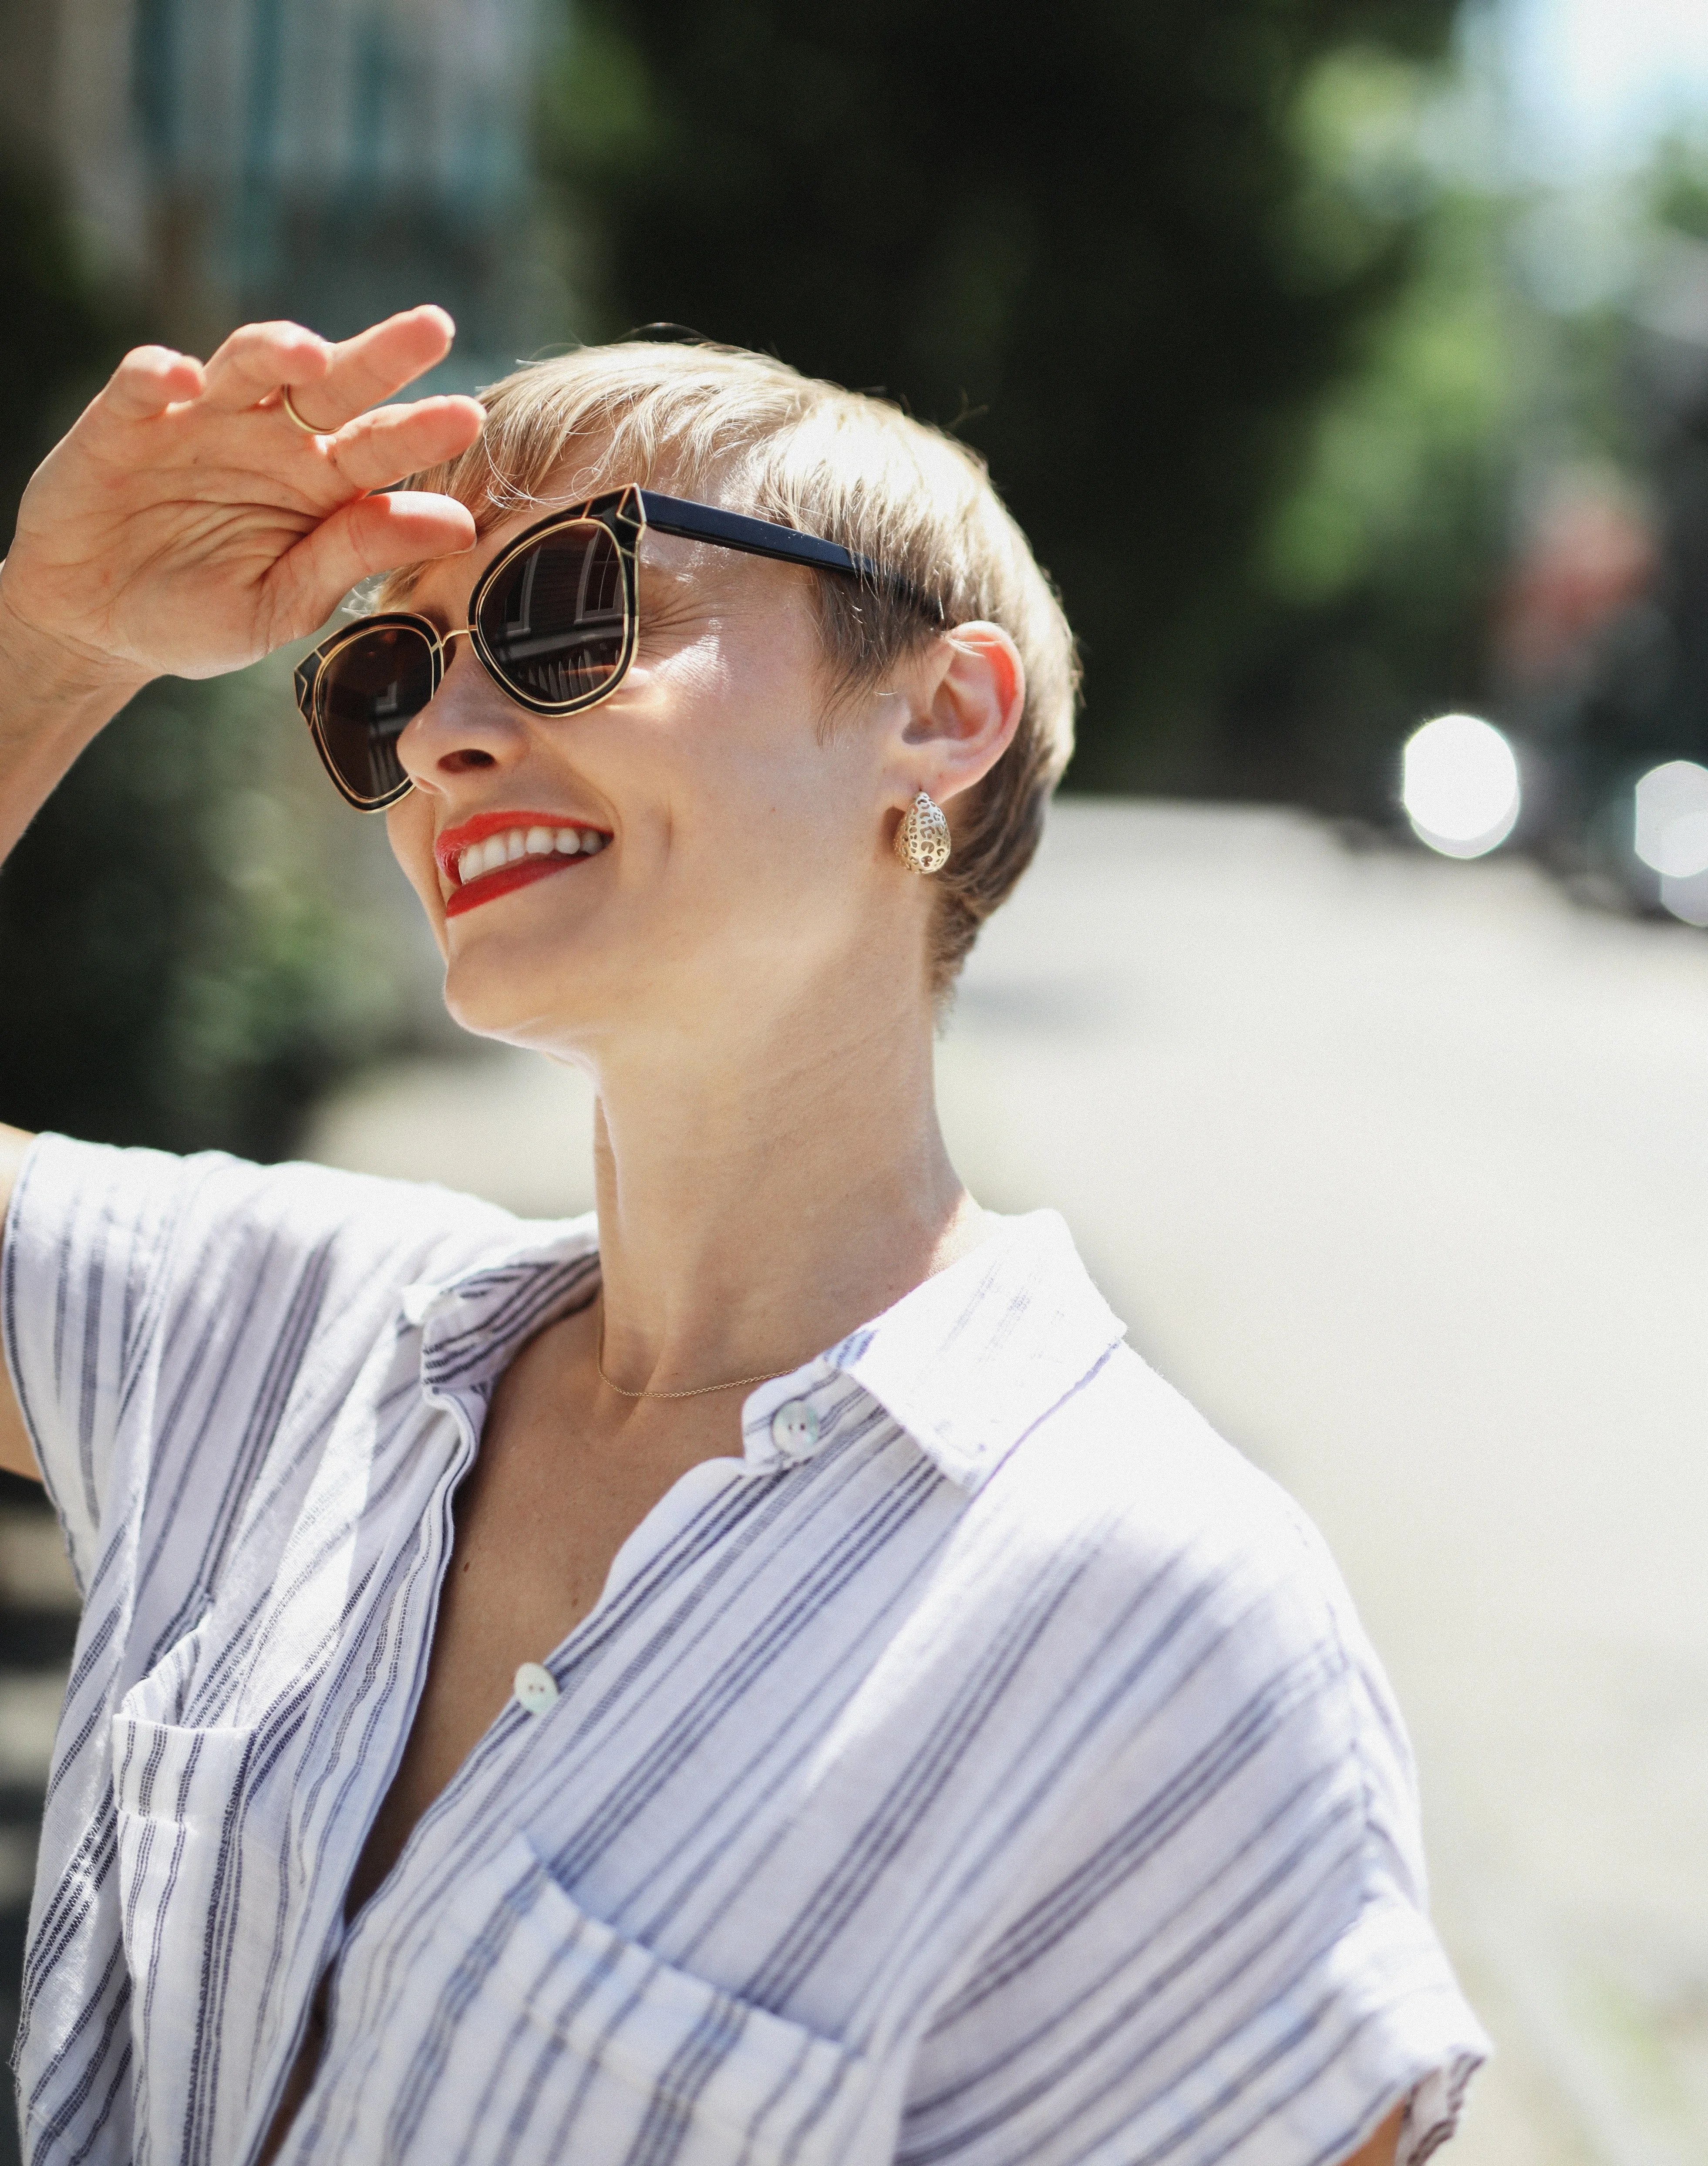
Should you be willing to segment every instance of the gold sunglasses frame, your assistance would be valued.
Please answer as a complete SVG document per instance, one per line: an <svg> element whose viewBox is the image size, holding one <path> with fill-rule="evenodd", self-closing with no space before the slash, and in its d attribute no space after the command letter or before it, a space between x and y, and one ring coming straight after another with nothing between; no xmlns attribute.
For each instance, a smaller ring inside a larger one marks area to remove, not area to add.
<svg viewBox="0 0 1708 2166"><path fill-rule="evenodd" d="M943 624L944 608L906 579L842 546L793 529L630 484L555 512L524 531L494 558L470 591L467 625L442 634L428 618L410 611L380 612L353 621L317 646L294 672L294 695L327 773L346 802L364 813L383 811L414 787L407 775L383 795L366 795L352 789L330 757L325 732L327 664L351 645L378 630L407 631L421 639L428 651L431 680L427 705L443 681L451 642L465 637L489 675L508 698L531 712L556 717L579 712L611 696L632 663L638 630L637 564L639 543L647 529L838 573L887 589ZM512 683L487 644L480 627L480 612L495 583L519 557L568 526L596 524L612 537L621 568L624 616L619 658L607 682L563 701L547 701Z"/></svg>

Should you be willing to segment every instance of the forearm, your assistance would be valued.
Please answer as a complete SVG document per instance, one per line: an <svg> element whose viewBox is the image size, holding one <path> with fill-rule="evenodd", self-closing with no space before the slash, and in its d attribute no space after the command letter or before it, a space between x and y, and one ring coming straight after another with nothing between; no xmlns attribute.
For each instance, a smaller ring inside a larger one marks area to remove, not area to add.
<svg viewBox="0 0 1708 2166"><path fill-rule="evenodd" d="M3 860L34 815L82 751L145 679L42 637L17 615L8 601L0 566L0 862ZM23 1418L3 1364L0 1361L0 1469L33 1478L37 1471ZM14 1129L0 1126L0 1226L3 1226L12 1190L29 1138Z"/></svg>
<svg viewBox="0 0 1708 2166"><path fill-rule="evenodd" d="M19 618L7 603L0 567L0 861L3 861L36 812L87 745L146 679L113 664L56 646Z"/></svg>

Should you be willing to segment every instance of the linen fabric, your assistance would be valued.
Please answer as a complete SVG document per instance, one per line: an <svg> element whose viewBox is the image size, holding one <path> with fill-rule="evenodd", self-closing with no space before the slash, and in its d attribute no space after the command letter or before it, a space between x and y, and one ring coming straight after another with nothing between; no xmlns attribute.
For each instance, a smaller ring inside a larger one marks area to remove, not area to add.
<svg viewBox="0 0 1708 2166"><path fill-rule="evenodd" d="M509 1703L416 1829L392 1874L346 1928L345 1888L408 1735L453 1533L452 1507L497 1378L524 1339L596 1292L595 1224L530 1225L465 1197L321 1170L108 1149L45 1137L26 1158L0 1270L5 1350L87 1603L50 1778L17 2056L26 2158L235 2166L259 2148L323 1974L330 1980L325 2052L281 2156L288 2166L529 2166L570 2158L594 2166L1333 2166L1408 2098L1402 2159L1420 2161L1448 2132L1484 2042L1426 1920L1412 1772L1399 1716L1334 1566L1303 1516L1132 1354L1054 1213L1025 1216L740 1410L740 1453L690 1471L630 1537L596 1608L543 1662L559 1696L537 1716Z"/></svg>

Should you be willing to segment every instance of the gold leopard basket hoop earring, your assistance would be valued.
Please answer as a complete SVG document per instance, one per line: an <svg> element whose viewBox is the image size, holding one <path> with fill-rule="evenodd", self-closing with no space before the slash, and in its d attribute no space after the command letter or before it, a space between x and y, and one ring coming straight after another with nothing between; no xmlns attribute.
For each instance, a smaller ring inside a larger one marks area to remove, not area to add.
<svg viewBox="0 0 1708 2166"><path fill-rule="evenodd" d="M929 876L940 871L950 855L951 845L947 815L923 790L906 811L896 830L894 848L900 860L916 874Z"/></svg>

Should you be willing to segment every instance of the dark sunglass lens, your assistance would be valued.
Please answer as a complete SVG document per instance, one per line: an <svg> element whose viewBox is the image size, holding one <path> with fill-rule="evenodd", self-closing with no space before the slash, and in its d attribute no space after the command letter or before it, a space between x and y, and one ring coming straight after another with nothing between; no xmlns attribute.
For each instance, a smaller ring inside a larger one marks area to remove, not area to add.
<svg viewBox="0 0 1708 2166"><path fill-rule="evenodd" d="M524 699L547 705L564 705L595 694L612 682L621 668L627 636L627 602L621 554L609 530L594 521L577 521L554 531L524 552L500 573L480 606L479 628L483 645L497 674Z"/></svg>
<svg viewBox="0 0 1708 2166"><path fill-rule="evenodd" d="M377 804L400 790L407 779L396 753L396 741L408 721L427 705L434 692L432 649L425 634L406 626L378 627L350 641L327 661L315 689L319 734L328 761L352 797L364 804Z"/></svg>

